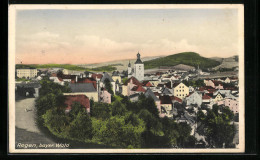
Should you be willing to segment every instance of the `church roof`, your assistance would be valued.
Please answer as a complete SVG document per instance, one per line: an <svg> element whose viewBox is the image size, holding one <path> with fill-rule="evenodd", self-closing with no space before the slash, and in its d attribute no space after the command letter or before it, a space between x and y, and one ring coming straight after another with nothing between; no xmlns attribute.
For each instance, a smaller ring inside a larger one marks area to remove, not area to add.
<svg viewBox="0 0 260 160"><path fill-rule="evenodd" d="M136 64L143 64L143 63L140 58L140 54L139 51L137 55L137 59L135 63Z"/></svg>

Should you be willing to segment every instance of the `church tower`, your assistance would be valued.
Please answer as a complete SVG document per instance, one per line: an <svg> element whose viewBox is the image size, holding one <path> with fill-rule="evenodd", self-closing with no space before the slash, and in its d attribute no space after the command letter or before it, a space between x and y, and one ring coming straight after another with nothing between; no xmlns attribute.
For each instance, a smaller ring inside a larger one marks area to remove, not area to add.
<svg viewBox="0 0 260 160"><path fill-rule="evenodd" d="M129 60L128 69L128 78L132 77L132 70L131 65Z"/></svg>
<svg viewBox="0 0 260 160"><path fill-rule="evenodd" d="M143 81L144 79L144 64L141 60L140 58L140 54L138 51L137 58L137 59L134 65L134 77L138 79L139 81Z"/></svg>

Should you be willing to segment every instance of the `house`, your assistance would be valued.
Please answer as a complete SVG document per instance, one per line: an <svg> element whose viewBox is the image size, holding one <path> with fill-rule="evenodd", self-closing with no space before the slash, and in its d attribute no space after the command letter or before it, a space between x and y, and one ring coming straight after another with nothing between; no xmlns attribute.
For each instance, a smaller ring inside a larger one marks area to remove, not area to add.
<svg viewBox="0 0 260 160"><path fill-rule="evenodd" d="M212 97L207 94L204 94L202 97L202 102L205 103L210 103L212 99Z"/></svg>
<svg viewBox="0 0 260 160"><path fill-rule="evenodd" d="M170 96L166 95L162 96L159 97L160 101L160 109L161 107L160 117L165 117L163 116L171 117L173 116L172 111L173 107L172 104L172 100Z"/></svg>
<svg viewBox="0 0 260 160"><path fill-rule="evenodd" d="M48 78L51 80L55 83L57 83L61 85L64 85L64 82L62 78L58 77L56 73L52 73L50 77Z"/></svg>
<svg viewBox="0 0 260 160"><path fill-rule="evenodd" d="M111 102L111 95L105 88L101 88L100 95L99 93L99 98L100 102L106 103L110 104Z"/></svg>
<svg viewBox="0 0 260 160"><path fill-rule="evenodd" d="M97 87L97 83L95 79L93 78L85 77L87 78L79 78L78 77L77 82L74 81L71 83L92 83L95 89L97 89L98 85Z"/></svg>
<svg viewBox="0 0 260 160"><path fill-rule="evenodd" d="M133 93L135 94L131 94L129 97L129 99L131 102L135 102L139 100L140 93Z"/></svg>
<svg viewBox="0 0 260 160"><path fill-rule="evenodd" d="M85 76L84 72L82 71L77 71L73 70L63 69L62 72L64 75L78 75L76 76L84 75Z"/></svg>
<svg viewBox="0 0 260 160"><path fill-rule="evenodd" d="M175 96L183 100L185 97L189 95L189 89L186 85L181 82L182 83L174 83L172 87L173 88L173 92L174 96Z"/></svg>
<svg viewBox="0 0 260 160"><path fill-rule="evenodd" d="M107 72L104 72L104 74L101 79L100 82L100 87L105 87L105 85L106 81L110 82L112 86L113 93L115 94L116 84L115 86L115 81L109 76Z"/></svg>
<svg viewBox="0 0 260 160"><path fill-rule="evenodd" d="M64 93L64 95L84 95L90 98L91 99L92 99L96 102L98 102L99 101L98 94L97 90L95 88L92 83L73 83L69 84L69 86L72 92L70 93Z"/></svg>
<svg viewBox="0 0 260 160"><path fill-rule="evenodd" d="M220 81L212 80L204 80L205 85L208 86L209 86L216 89L223 89L223 86L221 82Z"/></svg>
<svg viewBox="0 0 260 160"><path fill-rule="evenodd" d="M121 80L120 72L118 71L114 71L112 74L112 78L114 82L119 81L117 82L121 83L122 79Z"/></svg>
<svg viewBox="0 0 260 160"><path fill-rule="evenodd" d="M65 102L64 102L67 107L66 106L65 113L69 113L71 111L73 103L76 102L78 102L86 109L87 113L90 113L90 103L89 98L85 95L65 95Z"/></svg>
<svg viewBox="0 0 260 160"><path fill-rule="evenodd" d="M219 93L215 95L213 95L213 101L216 102L223 100L225 97L225 95L220 93Z"/></svg>
<svg viewBox="0 0 260 160"><path fill-rule="evenodd" d="M142 84L144 87L153 87L152 83L149 81L143 81Z"/></svg>
<svg viewBox="0 0 260 160"><path fill-rule="evenodd" d="M15 86L17 94L21 95L19 96L30 97L39 97L39 90L41 87L40 83L31 82L28 82L24 83L16 83L16 88Z"/></svg>
<svg viewBox="0 0 260 160"><path fill-rule="evenodd" d="M132 76L132 77L125 81L125 82L122 86L122 94L125 96L130 96L134 91L131 92L132 88L135 86L142 86L142 82L141 84L136 78ZM134 90L136 90L135 88Z"/></svg>
<svg viewBox="0 0 260 160"><path fill-rule="evenodd" d="M96 81L100 80L103 76L104 75L100 74L93 73L92 75L91 73L91 78L95 79Z"/></svg>
<svg viewBox="0 0 260 160"><path fill-rule="evenodd" d="M231 99L228 98L227 100L227 98L223 100L217 102L218 105L222 105L227 106L229 107L232 112L233 110L234 115L235 113L239 113L239 102L237 100Z"/></svg>
<svg viewBox="0 0 260 160"><path fill-rule="evenodd" d="M31 68L26 68L24 69L16 69L16 76L19 78L27 78L27 79L31 78L35 78L37 75L37 69Z"/></svg>
<svg viewBox="0 0 260 160"><path fill-rule="evenodd" d="M185 100L186 100L186 104L189 105L195 105L196 103L197 106L201 106L202 102L202 95L195 91L196 92L194 92L187 96Z"/></svg>

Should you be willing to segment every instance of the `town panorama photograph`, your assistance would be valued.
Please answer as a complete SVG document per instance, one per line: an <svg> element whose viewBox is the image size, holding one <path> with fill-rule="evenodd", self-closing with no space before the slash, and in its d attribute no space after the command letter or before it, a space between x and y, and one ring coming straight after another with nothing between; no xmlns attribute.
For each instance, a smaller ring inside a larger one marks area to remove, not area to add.
<svg viewBox="0 0 260 160"><path fill-rule="evenodd" d="M103 153L139 153L218 152L244 152L244 88L243 63L244 59L243 44L243 5L65 5L11 5L9 9L10 14L9 21L9 152L14 153Z"/></svg>

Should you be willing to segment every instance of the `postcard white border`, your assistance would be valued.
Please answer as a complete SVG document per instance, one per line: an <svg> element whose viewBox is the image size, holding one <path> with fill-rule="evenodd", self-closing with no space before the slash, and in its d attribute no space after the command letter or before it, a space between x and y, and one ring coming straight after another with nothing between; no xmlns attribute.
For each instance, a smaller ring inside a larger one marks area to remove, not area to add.
<svg viewBox="0 0 260 160"><path fill-rule="evenodd" d="M9 5L8 18L8 75L8 85L9 107L8 105L9 113L9 153L243 153L245 150L245 114L244 110L245 106L244 100L245 100L244 94L245 90L244 85L245 85L244 80L244 6L241 4L148 4L150 5L144 4L139 5L135 4L136 5ZM177 8L186 9L238 9L239 35L239 41L238 45L239 55L239 110L239 143L238 148L234 149L168 149L15 149L15 73L15 28L16 10L48 9L59 9L64 10L71 9L69 10L80 9L179 9Z"/></svg>

